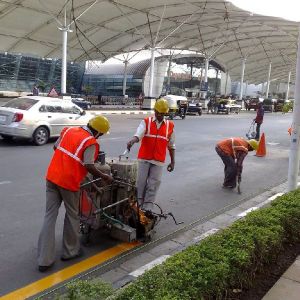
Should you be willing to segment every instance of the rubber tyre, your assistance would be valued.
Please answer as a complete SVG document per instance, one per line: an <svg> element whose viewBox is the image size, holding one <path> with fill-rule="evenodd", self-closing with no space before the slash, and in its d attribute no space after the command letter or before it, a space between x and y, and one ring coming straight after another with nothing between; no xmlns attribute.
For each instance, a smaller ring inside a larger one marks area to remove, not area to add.
<svg viewBox="0 0 300 300"><path fill-rule="evenodd" d="M202 111L198 111L198 115L201 116L202 115Z"/></svg>
<svg viewBox="0 0 300 300"><path fill-rule="evenodd" d="M48 142L49 138L49 132L47 128L43 126L39 126L34 132L32 137L34 145L40 146L44 145Z"/></svg>

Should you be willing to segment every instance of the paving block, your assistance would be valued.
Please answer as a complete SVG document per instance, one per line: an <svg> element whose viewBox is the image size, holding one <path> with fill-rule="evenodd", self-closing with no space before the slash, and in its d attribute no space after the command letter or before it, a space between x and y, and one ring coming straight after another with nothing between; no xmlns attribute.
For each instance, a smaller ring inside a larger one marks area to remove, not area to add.
<svg viewBox="0 0 300 300"><path fill-rule="evenodd" d="M182 245L189 243L195 237L199 234L193 230L188 230L180 234L176 237L171 240Z"/></svg>
<svg viewBox="0 0 300 300"><path fill-rule="evenodd" d="M162 255L166 255L171 254L178 251L175 250L179 250L182 245L180 243L170 240L158 245L158 246L155 247L148 251L150 254L156 257L158 257Z"/></svg>
<svg viewBox="0 0 300 300"><path fill-rule="evenodd" d="M215 217L209 220L212 222L216 224L215 228L225 228L229 226L235 221L241 217L236 216L232 216L227 214L222 214L220 215Z"/></svg>
<svg viewBox="0 0 300 300"><path fill-rule="evenodd" d="M210 221L208 221L204 223L198 225L191 229L196 232L197 232L197 235L200 235L214 228L216 228L216 224Z"/></svg>
<svg viewBox="0 0 300 300"><path fill-rule="evenodd" d="M271 289L263 298L262 300L281 300L285 299L290 300L299 300L300 290L300 283L295 281L284 278L280 278Z"/></svg>
<svg viewBox="0 0 300 300"><path fill-rule="evenodd" d="M118 281L122 278L128 274L129 273L120 268L116 268L116 269L111 270L101 275L100 278L104 281L112 284Z"/></svg>
<svg viewBox="0 0 300 300"><path fill-rule="evenodd" d="M289 268L283 275L282 277L296 281L300 283L300 261L298 258ZM299 298L300 300L300 297Z"/></svg>
<svg viewBox="0 0 300 300"><path fill-rule="evenodd" d="M119 267L125 270L129 273L154 260L156 257L147 252L143 253L142 253L135 257L130 259L127 261L121 264Z"/></svg>

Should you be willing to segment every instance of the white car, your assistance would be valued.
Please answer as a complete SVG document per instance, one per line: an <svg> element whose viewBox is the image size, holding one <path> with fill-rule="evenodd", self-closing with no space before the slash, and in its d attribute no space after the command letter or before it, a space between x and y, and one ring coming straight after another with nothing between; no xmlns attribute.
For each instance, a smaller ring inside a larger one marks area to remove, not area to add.
<svg viewBox="0 0 300 300"><path fill-rule="evenodd" d="M50 137L58 137L63 127L86 125L92 116L86 112L69 100L64 100L56 98L37 96L25 96L18 98L14 98L0 107L0 134L3 139L11 139L14 137L27 138L33 141L37 145L45 145Z"/></svg>

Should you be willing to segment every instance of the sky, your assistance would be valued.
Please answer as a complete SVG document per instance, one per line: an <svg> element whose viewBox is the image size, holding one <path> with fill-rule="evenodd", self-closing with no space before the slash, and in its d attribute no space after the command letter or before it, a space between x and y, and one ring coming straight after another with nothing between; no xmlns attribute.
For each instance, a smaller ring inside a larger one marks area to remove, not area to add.
<svg viewBox="0 0 300 300"><path fill-rule="evenodd" d="M300 12L299 14L300 6L300 0L228 0L236 6L245 10L255 13L269 16L280 17L288 20L300 22Z"/></svg>

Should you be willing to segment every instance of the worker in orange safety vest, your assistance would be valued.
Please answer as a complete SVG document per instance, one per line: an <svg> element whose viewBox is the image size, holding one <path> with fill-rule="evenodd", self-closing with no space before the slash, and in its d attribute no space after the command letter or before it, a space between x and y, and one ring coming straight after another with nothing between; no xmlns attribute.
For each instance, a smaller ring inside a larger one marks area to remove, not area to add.
<svg viewBox="0 0 300 300"><path fill-rule="evenodd" d="M237 181L241 182L241 176L243 168L243 162L249 151L257 150L258 146L258 141L254 139L248 140L242 139L244 138L235 137L234 138L230 138L219 141L216 146L215 150L222 160L225 166L224 171L225 176L224 180L223 187L224 188L232 189L236 187Z"/></svg>
<svg viewBox="0 0 300 300"><path fill-rule="evenodd" d="M69 260L81 256L82 252L80 248L79 231L80 222L79 211L80 185L88 172L97 177L99 177L108 182L113 180L111 176L103 173L97 169L94 165L99 153L99 145L96 139L108 132L110 125L108 119L102 116L96 116L90 120L86 126L64 128L61 133L60 137L54 146L54 153L48 168L46 176L46 209L43 226L38 241L38 259L39 271L44 272L54 265L55 259L55 226L59 208L63 201L66 211L64 220L63 239L63 246L61 260Z"/></svg>
<svg viewBox="0 0 300 300"><path fill-rule="evenodd" d="M169 150L170 158L170 162L167 167L168 172L173 172L175 165L175 139L174 122L164 119L169 110L168 102L164 99L160 99L156 101L154 108L155 116L146 118L141 122L134 136L126 145L129 152L134 143L142 142L138 153L138 167L137 190L137 196L140 206L145 210L152 210L154 201L161 182L163 168L166 158L167 149Z"/></svg>

